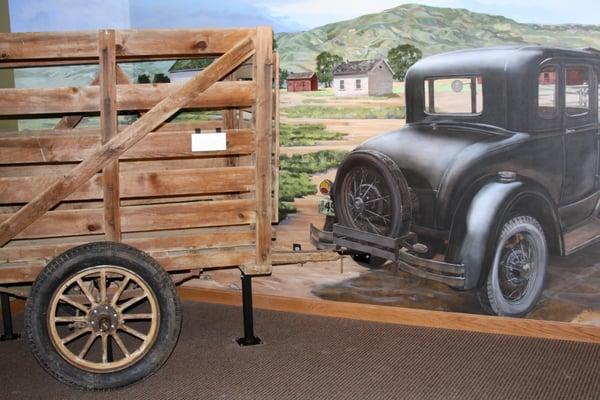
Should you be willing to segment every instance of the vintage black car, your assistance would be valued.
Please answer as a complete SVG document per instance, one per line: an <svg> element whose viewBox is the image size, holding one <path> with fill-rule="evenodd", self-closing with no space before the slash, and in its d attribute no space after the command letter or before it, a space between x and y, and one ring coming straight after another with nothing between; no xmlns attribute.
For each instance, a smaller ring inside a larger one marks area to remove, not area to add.
<svg viewBox="0 0 600 400"><path fill-rule="evenodd" d="M459 290L477 290L483 308L498 315L523 316L533 308L542 292L550 254L567 255L600 240L599 130L598 97L600 78L600 53L592 49L579 51L535 46L521 46L458 51L425 58L410 68L406 80L406 126L367 141L350 153L340 166L333 185L323 184L323 192L330 190L331 204L325 201L321 208L332 210L322 231L311 226L311 239L318 248L327 248L353 255L355 259L376 266L392 259L401 268L422 277L439 281Z"/></svg>

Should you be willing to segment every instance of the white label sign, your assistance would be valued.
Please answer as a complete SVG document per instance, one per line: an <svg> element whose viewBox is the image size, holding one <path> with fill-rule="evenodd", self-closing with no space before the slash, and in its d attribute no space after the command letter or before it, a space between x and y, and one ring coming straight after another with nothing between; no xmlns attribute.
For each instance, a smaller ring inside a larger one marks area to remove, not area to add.
<svg viewBox="0 0 600 400"><path fill-rule="evenodd" d="M194 152L219 151L223 151L227 149L226 132L213 132L209 133L196 133L192 134L192 140L191 144L193 153Z"/></svg>

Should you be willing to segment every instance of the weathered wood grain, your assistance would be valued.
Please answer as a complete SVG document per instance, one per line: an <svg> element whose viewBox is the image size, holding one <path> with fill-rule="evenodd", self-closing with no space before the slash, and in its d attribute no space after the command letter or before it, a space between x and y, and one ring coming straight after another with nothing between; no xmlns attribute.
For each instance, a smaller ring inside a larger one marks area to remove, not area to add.
<svg viewBox="0 0 600 400"><path fill-rule="evenodd" d="M256 146L255 158L256 172L256 230L257 234L256 245L256 260L255 264L243 267L244 273L249 274L256 274L271 273L271 225L272 195L272 171L271 167L272 155L271 149L272 143L272 63L272 33L270 27L259 27L256 34L255 75L255 81L257 85L257 92L254 106L255 114Z"/></svg>
<svg viewBox="0 0 600 400"><path fill-rule="evenodd" d="M146 114L83 161L61 180L42 192L18 212L0 224L0 245L4 245L39 218L49 209L65 198L95 174L99 170L113 161L187 104L200 93L203 92L238 66L256 51L251 37L243 40L197 75L154 107Z"/></svg>
<svg viewBox="0 0 600 400"><path fill-rule="evenodd" d="M118 60L156 60L183 57L194 57L206 55L216 55L225 53L242 40L253 34L254 30L250 29L179 29L175 30L116 30L116 55ZM73 32L0 33L0 68L73 64L98 62L97 48L98 32L80 32Z"/></svg>
<svg viewBox="0 0 600 400"><path fill-rule="evenodd" d="M249 224L255 222L255 201L248 199L242 200L207 201L191 203L178 203L125 207L121 207L121 226L122 232L136 232L216 226L225 226ZM17 235L17 239L73 236L98 234L104 232L103 209L87 209L79 210L49 211ZM3 223L19 213L11 215L0 214L0 221Z"/></svg>
<svg viewBox="0 0 600 400"><path fill-rule="evenodd" d="M100 119L101 141L103 145L118 134L116 101L116 91L117 79L115 45L115 30L105 30L99 32L99 58L100 108ZM116 159L104 167L102 173L102 183L104 206L104 231L106 240L119 242L121 238L119 166L119 161Z"/></svg>
<svg viewBox="0 0 600 400"><path fill-rule="evenodd" d="M231 168L207 168L143 171L135 171L121 172L119 191L122 199L149 197L195 195L247 192L253 189L255 176L253 167L233 167ZM30 202L39 192L40 188L47 187L59 180L61 175L45 175L18 177L0 177L0 204L13 204ZM102 174L97 174L64 200L69 201L103 199L102 185Z"/></svg>
<svg viewBox="0 0 600 400"><path fill-rule="evenodd" d="M52 134L5 136L0 138L0 158L2 164L21 164L71 162L83 161L99 149L101 145L100 135L96 133L74 133L65 134L58 133ZM212 152L193 152L191 148L191 135L194 131L162 131L150 133L138 143L120 156L120 160L155 158L192 157L198 156L207 157L217 155L224 155L251 154L254 150L254 141L255 135L253 130L244 129L240 130L227 131L227 150Z"/></svg>
<svg viewBox="0 0 600 400"><path fill-rule="evenodd" d="M0 116L16 116L99 112L100 88L96 86L84 86L80 87L0 89ZM238 107L248 106L252 103L255 91L255 84L251 82L217 82L214 87L210 87L204 92L190 98L186 104L186 108L209 108ZM149 110L158 103L179 90L183 85L174 83L165 83L161 84L117 84L116 105L118 111L132 111Z"/></svg>

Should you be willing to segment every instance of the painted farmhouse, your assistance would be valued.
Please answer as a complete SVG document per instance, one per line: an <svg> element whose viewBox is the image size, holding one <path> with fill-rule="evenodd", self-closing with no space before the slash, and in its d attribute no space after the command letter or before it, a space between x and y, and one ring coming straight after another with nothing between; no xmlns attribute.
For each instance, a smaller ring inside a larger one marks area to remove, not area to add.
<svg viewBox="0 0 600 400"><path fill-rule="evenodd" d="M333 74L334 80L333 84L336 96L375 96L388 94L393 92L393 71L387 62L381 58L371 60L353 61L338 65L334 70Z"/></svg>
<svg viewBox="0 0 600 400"><path fill-rule="evenodd" d="M318 81L316 73L312 72L305 72L303 73L290 73L287 78L287 88L288 92L310 91L314 91L318 90Z"/></svg>

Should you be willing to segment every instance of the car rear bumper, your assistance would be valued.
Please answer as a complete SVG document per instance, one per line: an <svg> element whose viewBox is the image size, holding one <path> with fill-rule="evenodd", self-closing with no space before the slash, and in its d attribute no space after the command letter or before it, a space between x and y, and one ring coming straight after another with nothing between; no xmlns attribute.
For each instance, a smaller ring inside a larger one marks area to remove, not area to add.
<svg viewBox="0 0 600 400"><path fill-rule="evenodd" d="M444 262L420 257L409 252L409 249L404 246L405 238L393 238L353 229L335 224L333 226L333 231L326 231L320 230L311 224L310 229L310 236L311 242L317 249L338 251L344 253L360 252L369 254L396 262L400 269L420 277L440 282L457 289L463 289L465 285L465 265Z"/></svg>

